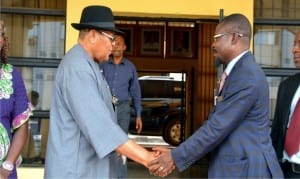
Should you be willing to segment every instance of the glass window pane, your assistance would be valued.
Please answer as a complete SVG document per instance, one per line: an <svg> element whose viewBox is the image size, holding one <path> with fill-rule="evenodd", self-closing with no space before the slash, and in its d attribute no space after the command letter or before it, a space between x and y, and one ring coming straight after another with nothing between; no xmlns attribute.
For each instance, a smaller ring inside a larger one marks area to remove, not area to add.
<svg viewBox="0 0 300 179"><path fill-rule="evenodd" d="M10 45L9 56L16 57L23 57L46 58L60 58L64 55L65 33L65 17L39 16L19 15L15 15L3 14L2 17L7 26L6 31Z"/></svg>
<svg viewBox="0 0 300 179"><path fill-rule="evenodd" d="M299 0L254 0L254 17L257 18L288 18L293 19L300 18L300 4Z"/></svg>
<svg viewBox="0 0 300 179"><path fill-rule="evenodd" d="M23 164L44 164L45 159L47 142L49 125L49 118L39 118L32 116L29 120L29 131L27 140L22 151Z"/></svg>
<svg viewBox="0 0 300 179"><path fill-rule="evenodd" d="M28 95L30 100L33 100L34 96L31 95L32 90L33 91L37 92L38 96L38 102L36 106L36 110L49 110L50 108L50 101L52 93L54 81L54 77L56 70L55 68L37 68L21 67L19 69L22 75Z"/></svg>
<svg viewBox="0 0 300 179"><path fill-rule="evenodd" d="M254 54L258 63L263 67L271 67L278 68L282 67L289 68L294 68L293 56L292 51L295 36L296 32L300 30L300 27L294 26L266 26L256 25L254 31Z"/></svg>
<svg viewBox="0 0 300 179"><path fill-rule="evenodd" d="M22 7L31 8L41 8L54 9L58 9L65 10L66 6L66 0L29 0L1 0L0 3L0 7Z"/></svg>
<svg viewBox="0 0 300 179"><path fill-rule="evenodd" d="M283 77L267 77L267 78L269 85L269 95L270 95L269 99L270 103L268 104L270 104L270 108L269 113L270 119L273 119L275 111L277 96L278 88L280 83L283 79Z"/></svg>

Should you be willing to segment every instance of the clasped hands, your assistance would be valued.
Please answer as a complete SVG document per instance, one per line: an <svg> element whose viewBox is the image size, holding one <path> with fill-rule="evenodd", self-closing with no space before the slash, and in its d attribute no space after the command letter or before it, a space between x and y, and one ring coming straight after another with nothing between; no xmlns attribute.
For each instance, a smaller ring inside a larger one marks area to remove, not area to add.
<svg viewBox="0 0 300 179"><path fill-rule="evenodd" d="M171 150L166 148L159 147L155 147L152 149L155 153L155 159L149 162L148 165L149 172L153 175L161 177L164 177L170 174L175 168L175 164L172 158L171 154Z"/></svg>

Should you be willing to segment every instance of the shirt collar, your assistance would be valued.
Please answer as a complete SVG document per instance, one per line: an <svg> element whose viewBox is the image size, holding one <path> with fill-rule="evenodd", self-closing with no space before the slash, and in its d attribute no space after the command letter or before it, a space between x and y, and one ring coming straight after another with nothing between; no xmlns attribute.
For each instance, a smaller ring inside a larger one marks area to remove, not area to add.
<svg viewBox="0 0 300 179"><path fill-rule="evenodd" d="M235 65L244 54L248 52L248 50L247 50L243 52L232 60L230 61L226 67L225 72L227 76L229 75Z"/></svg>
<svg viewBox="0 0 300 179"><path fill-rule="evenodd" d="M109 58L108 62L112 64L114 64L113 61L112 57L109 57ZM124 64L125 62L125 58L123 57L120 64Z"/></svg>

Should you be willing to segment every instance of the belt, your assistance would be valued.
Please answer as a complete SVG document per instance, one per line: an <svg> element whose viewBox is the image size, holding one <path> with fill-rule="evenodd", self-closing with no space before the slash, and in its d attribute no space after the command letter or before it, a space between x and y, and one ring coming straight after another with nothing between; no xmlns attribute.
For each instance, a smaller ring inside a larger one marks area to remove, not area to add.
<svg viewBox="0 0 300 179"><path fill-rule="evenodd" d="M117 104L117 105L126 104L124 103L129 103L131 101L127 100L119 100Z"/></svg>
<svg viewBox="0 0 300 179"><path fill-rule="evenodd" d="M290 170L295 173L300 174L300 164L292 163L288 162L284 162L283 165L284 167Z"/></svg>

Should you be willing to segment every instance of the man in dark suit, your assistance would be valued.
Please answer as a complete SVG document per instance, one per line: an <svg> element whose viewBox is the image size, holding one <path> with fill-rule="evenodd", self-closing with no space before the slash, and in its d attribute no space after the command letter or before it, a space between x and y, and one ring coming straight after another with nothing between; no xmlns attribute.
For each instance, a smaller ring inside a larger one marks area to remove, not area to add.
<svg viewBox="0 0 300 179"><path fill-rule="evenodd" d="M208 178L274 178L283 177L283 175L274 151L269 133L269 93L268 84L264 73L258 64L255 63L255 59L249 50L252 35L251 26L248 19L243 14L233 14L224 18L224 20L217 25L212 46L214 56L222 62L225 66L226 79L222 89L220 88L216 103L206 122L190 137L178 147L173 149L153 148L161 152L160 157L149 163L151 173L160 176L165 176L171 172L176 167L182 172L196 161L210 152Z"/></svg>
<svg viewBox="0 0 300 179"><path fill-rule="evenodd" d="M289 156L286 151L286 147L285 146L287 130L291 125L292 116L296 108L296 105L300 96L300 90L299 86L300 82L300 73L298 73L292 76L285 80L280 83L277 96L277 100L274 117L272 125L271 136L273 145L275 149L278 159L281 164L282 169L286 178L300 178L300 150L297 152ZM293 50L292 50L294 57L294 61L296 68L300 68L300 30L295 37ZM297 143L296 139L293 143ZM299 125L297 130L300 130ZM300 137L300 135L298 135L298 140Z"/></svg>

